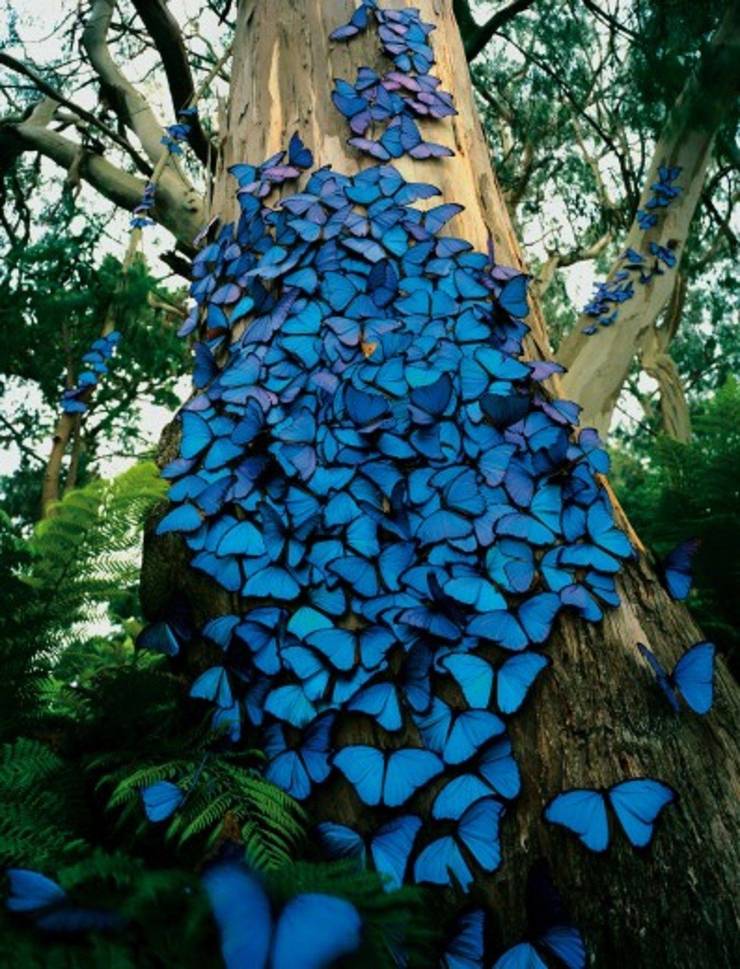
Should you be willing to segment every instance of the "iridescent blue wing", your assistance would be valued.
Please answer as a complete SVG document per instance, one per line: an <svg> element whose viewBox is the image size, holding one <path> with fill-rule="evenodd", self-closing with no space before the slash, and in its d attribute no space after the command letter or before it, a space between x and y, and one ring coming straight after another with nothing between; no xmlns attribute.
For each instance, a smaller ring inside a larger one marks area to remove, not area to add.
<svg viewBox="0 0 740 969"><path fill-rule="evenodd" d="M442 760L433 752L416 748L402 748L389 754L383 789L383 801L389 807L397 807L402 805L420 788L443 771L444 767Z"/></svg>
<svg viewBox="0 0 740 969"><path fill-rule="evenodd" d="M356 694L348 704L347 709L352 711L365 713L374 718L385 730L392 731L400 730L402 723L401 711L395 686L390 683L378 683L368 687Z"/></svg>
<svg viewBox="0 0 740 969"><path fill-rule="evenodd" d="M390 821L378 830L371 840L370 845L371 853L376 869L387 878L390 889L397 889L402 886L410 854L415 840L422 823L416 815L404 815Z"/></svg>
<svg viewBox="0 0 740 969"><path fill-rule="evenodd" d="M355 831L347 826L330 822L323 822L316 827L316 834L323 849L330 858L350 858L356 860L360 867L365 867L367 855L363 838Z"/></svg>
<svg viewBox="0 0 740 969"><path fill-rule="evenodd" d="M643 657L649 664L656 678L657 682L673 709L675 713L679 713L680 709L675 689L674 689L668 674L653 652L642 643L638 643L637 647Z"/></svg>
<svg viewBox="0 0 740 969"><path fill-rule="evenodd" d="M334 755L333 763L344 775L353 786L359 798L366 804L370 806L376 806L381 802L385 770L385 763L383 753L375 748L364 745L355 745L343 748Z"/></svg>
<svg viewBox="0 0 740 969"><path fill-rule="evenodd" d="M492 969L548 969L547 965L542 959L533 945L528 942L522 942L507 950L494 964Z"/></svg>
<svg viewBox="0 0 740 969"><path fill-rule="evenodd" d="M532 685L537 677L551 662L548 657L534 652L527 651L512 657L502 664L496 672L495 690L497 707L501 713L509 715L517 712L525 700Z"/></svg>
<svg viewBox="0 0 740 969"><path fill-rule="evenodd" d="M473 879L470 871L454 838L448 835L433 841L422 850L417 857L414 866L414 879L416 883L428 883L446 885L459 884L465 893Z"/></svg>
<svg viewBox="0 0 740 969"><path fill-rule="evenodd" d="M437 795L433 805L432 815L436 819L445 819L458 820L472 804L481 799L492 796L492 789L475 774L463 774L445 783Z"/></svg>
<svg viewBox="0 0 740 969"><path fill-rule="evenodd" d="M224 708L232 706L233 697L227 672L223 666L209 668L195 680L190 690L190 696L215 702L217 706Z"/></svg>
<svg viewBox="0 0 740 969"><path fill-rule="evenodd" d="M241 864L234 862L220 862L207 869L202 876L201 880L210 904L213 916L219 930L222 956L226 969L243 969L247 965L253 969L266 969L270 953L272 934L272 915L269 901L259 881Z"/></svg>
<svg viewBox="0 0 740 969"><path fill-rule="evenodd" d="M501 860L501 853L499 839L499 823L505 809L503 804L493 798L487 798L474 803L464 814L459 821L457 834L473 856L480 867L489 872L495 871L499 867Z"/></svg>
<svg viewBox="0 0 740 969"><path fill-rule="evenodd" d="M30 869L10 868L6 870L9 887L9 894L5 902L6 906L10 911L19 912L32 912L60 904L66 901L67 896L63 889L55 882L43 875Z"/></svg>
<svg viewBox="0 0 740 969"><path fill-rule="evenodd" d="M456 923L455 934L447 946L441 960L442 969L483 969L484 947L485 912L481 909L476 909L461 916Z"/></svg>
<svg viewBox="0 0 740 969"><path fill-rule="evenodd" d="M147 818L154 823L163 821L170 817L181 805L185 799L185 792L176 784L166 781L159 781L142 789L141 796Z"/></svg>
<svg viewBox="0 0 740 969"><path fill-rule="evenodd" d="M604 852L609 845L609 828L604 795L598 791L583 789L573 789L557 795L549 802L544 811L544 819L551 823L563 826L577 836L584 846L595 852Z"/></svg>
<svg viewBox="0 0 740 969"><path fill-rule="evenodd" d="M477 769L481 775L499 795L509 800L518 796L521 788L521 779L517 764L513 756L511 743L508 737L503 737L489 746L480 757Z"/></svg>
<svg viewBox="0 0 740 969"><path fill-rule="evenodd" d="M698 538L692 538L685 541L672 550L662 561L661 568L665 585L670 596L675 600L681 601L688 596L693 582L693 572L692 565L693 559L701 543Z"/></svg>
<svg viewBox="0 0 740 969"><path fill-rule="evenodd" d="M704 641L696 644L686 651L674 668L671 678L674 685L679 691L688 705L694 712L702 715L708 713L713 704L714 684L714 662L716 647L710 642Z"/></svg>
<svg viewBox="0 0 740 969"><path fill-rule="evenodd" d="M524 601L518 611L519 621L530 642L535 643L544 643L549 637L554 620L561 607L561 600L557 594L550 592L542 592Z"/></svg>
<svg viewBox="0 0 740 969"><path fill-rule="evenodd" d="M487 709L494 680L493 670L490 663L482 657L467 653L451 653L442 660L441 664L450 674L458 685L468 705L474 709Z"/></svg>
<svg viewBox="0 0 740 969"><path fill-rule="evenodd" d="M180 647L178 639L167 622L156 622L143 628L137 637L136 642L137 647L150 649L171 656L179 655Z"/></svg>
<svg viewBox="0 0 740 969"><path fill-rule="evenodd" d="M622 782L609 789L608 794L609 799L620 823L631 844L635 847L646 847L652 840L655 822L663 809L677 798L676 792L666 784L660 781L648 778L640 778Z"/></svg>
<svg viewBox="0 0 740 969"><path fill-rule="evenodd" d="M529 310L527 299L528 277L523 274L514 277L505 283L498 297L498 304L510 315L517 318L523 318L528 314Z"/></svg>
<svg viewBox="0 0 740 969"><path fill-rule="evenodd" d="M454 719L443 747L443 757L446 764L461 764L477 753L487 741L503 733L505 729L504 723L494 714L485 710L471 710L458 713Z"/></svg>
<svg viewBox="0 0 740 969"><path fill-rule="evenodd" d="M156 534L160 535L172 532L179 532L188 533L196 531L202 525L202 518L197 508L189 503L184 503L174 508L162 517L156 527Z"/></svg>
<svg viewBox="0 0 740 969"><path fill-rule="evenodd" d="M356 908L344 899L317 893L305 893L294 897L285 905L277 921L272 948L271 969L295 969L299 952L298 962L303 969L323 969L336 963L339 959L356 951L361 943L362 921ZM253 965L248 962L242 962L241 969Z"/></svg>

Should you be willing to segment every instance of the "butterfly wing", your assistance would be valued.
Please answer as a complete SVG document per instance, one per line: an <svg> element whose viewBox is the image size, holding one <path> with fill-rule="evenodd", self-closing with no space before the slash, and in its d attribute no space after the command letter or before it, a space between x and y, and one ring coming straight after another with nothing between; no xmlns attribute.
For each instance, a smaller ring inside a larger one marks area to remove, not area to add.
<svg viewBox="0 0 740 969"><path fill-rule="evenodd" d="M649 664L656 678L657 683L665 695L668 701L676 713L680 712L677 696L667 672L652 651L642 643L637 643L638 649L643 657Z"/></svg>
<svg viewBox="0 0 740 969"><path fill-rule="evenodd" d="M488 872L493 872L499 867L501 860L501 853L499 839L499 823L505 809L502 803L492 798L486 798L475 803L467 810L460 820L458 827L458 835L482 869Z"/></svg>
<svg viewBox="0 0 740 969"><path fill-rule="evenodd" d="M519 771L516 761L513 756L511 743L508 737L503 737L490 745L482 755L478 765L478 769L481 775L494 789L501 796L509 800L517 797L521 787L521 780Z"/></svg>
<svg viewBox="0 0 740 969"><path fill-rule="evenodd" d="M417 834L421 826L421 821L416 815L405 815L394 819L381 827L371 841L371 853L376 869L385 876L390 889L398 889L402 886L409 857Z"/></svg>
<svg viewBox="0 0 740 969"><path fill-rule="evenodd" d="M713 691L715 647L711 642L702 641L688 649L675 666L671 678L672 682L679 691L688 705L694 712L702 715L708 713L713 704Z"/></svg>
<svg viewBox="0 0 740 969"><path fill-rule="evenodd" d="M326 822L318 825L316 829L317 836L322 847L330 858L349 858L357 860L362 868L366 865L366 851L363 839L356 831L344 825L330 822Z"/></svg>
<svg viewBox="0 0 740 969"><path fill-rule="evenodd" d="M301 969L322 969L335 964L337 960L354 952L360 947L361 939L362 921L354 905L343 899L319 893L305 893L294 897L285 905L276 925L271 963L271 969L295 969L298 953ZM244 962L241 967L251 966L251 962Z"/></svg>
<svg viewBox="0 0 740 969"><path fill-rule="evenodd" d="M9 868L6 872L9 884L9 895L5 902L6 906L10 911L19 912L33 912L63 903L67 897L63 889L56 883L47 877L30 869L14 868Z"/></svg>
<svg viewBox="0 0 740 969"><path fill-rule="evenodd" d="M661 564L665 584L670 596L675 600L681 601L688 596L693 580L692 561L700 545L700 540L696 538L691 538L678 545L664 559Z"/></svg>
<svg viewBox="0 0 740 969"><path fill-rule="evenodd" d="M603 852L609 845L609 829L604 796L598 791L583 789L575 789L556 795L545 808L544 817L548 822L565 827L577 836L584 846L595 852Z"/></svg>
<svg viewBox="0 0 740 969"><path fill-rule="evenodd" d="M523 942L514 946L505 952L493 965L493 969L548 969L547 965L542 959L533 945L527 942Z"/></svg>
<svg viewBox="0 0 740 969"><path fill-rule="evenodd" d="M383 790L384 767L385 768L383 753L377 749L364 745L356 745L343 748L334 756L334 764L345 776L353 786L359 798L366 804L370 806L376 806L380 803Z"/></svg>
<svg viewBox="0 0 740 969"><path fill-rule="evenodd" d="M485 914L482 909L476 909L465 914L458 919L455 935L448 945L442 957L441 963L442 969L483 969L484 945Z"/></svg>
<svg viewBox="0 0 740 969"><path fill-rule="evenodd" d="M185 799L185 794L179 786L167 781L160 781L146 787L141 792L142 800L147 818L154 823L166 820L178 809Z"/></svg>
<svg viewBox="0 0 740 969"><path fill-rule="evenodd" d="M500 712L506 715L516 713L523 703L533 683L542 670L551 664L549 658L537 653L528 651L511 657L497 670L495 688L497 705Z"/></svg>
<svg viewBox="0 0 740 969"><path fill-rule="evenodd" d="M243 969L248 966L252 969L266 969L272 936L272 919L269 901L257 879L243 866L235 862L222 862L207 868L202 877L202 883L210 903L213 916L219 930L222 956L226 969Z"/></svg>
<svg viewBox="0 0 740 969"><path fill-rule="evenodd" d="M655 823L662 810L676 798L676 792L663 782L648 778L640 778L622 782L609 789L608 796L620 823L627 837L633 846L639 848L647 846L653 837Z"/></svg>
<svg viewBox="0 0 740 969"><path fill-rule="evenodd" d="M389 756L383 792L383 801L389 807L397 807L402 805L420 788L443 771L444 767L441 759L433 752L416 748L404 748L395 751Z"/></svg>
<svg viewBox="0 0 740 969"><path fill-rule="evenodd" d="M462 890L466 892L472 880L471 873L454 838L448 835L433 841L422 850L415 861L414 870L414 879L416 883L428 883L446 885L453 885L453 880L460 884Z"/></svg>

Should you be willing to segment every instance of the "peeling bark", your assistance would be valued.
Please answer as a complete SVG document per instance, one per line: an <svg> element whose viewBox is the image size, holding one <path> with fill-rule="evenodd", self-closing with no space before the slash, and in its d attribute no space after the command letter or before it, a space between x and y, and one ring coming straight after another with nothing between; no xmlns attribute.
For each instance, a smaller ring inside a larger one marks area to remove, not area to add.
<svg viewBox="0 0 740 969"><path fill-rule="evenodd" d="M646 253L649 243L673 240L679 256L688 236L690 225L700 199L715 136L724 116L740 89L740 3L733 2L703 56L696 72L690 79L669 118L657 144L640 202L642 208L650 195L650 185L657 180L659 165L681 166L682 171L677 182L684 190L668 208L657 226L644 232L634 221L624 245ZM583 406L582 422L596 427L604 437L608 432L616 405L639 347L665 307L673 288L674 276L670 270L645 285L636 284L634 297L619 306L619 314L615 325L588 336L581 331L593 319L582 315L561 345L557 359L570 371L563 377L563 393ZM611 280L622 266L617 261L607 277Z"/></svg>
<svg viewBox="0 0 740 969"><path fill-rule="evenodd" d="M594 964L604 969L690 965L699 969L735 966L738 911L734 892L740 870L740 833L738 761L735 741L740 723L739 695L722 662L718 664L716 706L709 717L672 716L635 649L636 640L647 642L669 666L690 643L702 638L685 608L669 601L646 554L642 554L621 575L622 605L597 625L561 620L547 647L555 666L537 686L532 704L512 723L512 737L523 775L524 790L503 825L504 864L496 875L477 879L471 900L443 896L446 912L463 903L487 900L501 949L520 939L523 925L523 888L530 862L545 853L585 935ZM329 101L332 76L353 77L359 63L376 64L372 40L332 46L326 38L332 28L346 21L354 7L352 0L243 0L239 9L230 101L214 210L226 220L235 217L234 183L224 172L235 161L258 161L284 146L296 129L323 163L351 173L367 164L345 146L346 129ZM431 163L403 160L399 165L406 177L439 184L446 201L464 202L467 210L453 222L453 231L483 249L490 231L497 243L499 261L522 266L522 258L475 113L465 56L450 0L416 0L424 19L437 24L433 40L443 87L454 92L460 114L454 120L425 127L429 138L455 147L456 157ZM618 831L608 857L592 856L558 830L541 823L542 804L564 787L609 785L626 777L648 774L667 780L680 792L679 805L668 809L652 850L646 857L631 851ZM196 622L246 605L187 568L184 543L169 536L158 540L148 534L142 580L144 605L150 617L162 616L174 595L188 599ZM310 805L313 816L362 826L365 811L346 782L333 780ZM530 355L547 354L547 335L538 306L533 307ZM179 434L175 423L165 433L159 458L163 464L177 454ZM362 743L361 727L339 722L340 738Z"/></svg>

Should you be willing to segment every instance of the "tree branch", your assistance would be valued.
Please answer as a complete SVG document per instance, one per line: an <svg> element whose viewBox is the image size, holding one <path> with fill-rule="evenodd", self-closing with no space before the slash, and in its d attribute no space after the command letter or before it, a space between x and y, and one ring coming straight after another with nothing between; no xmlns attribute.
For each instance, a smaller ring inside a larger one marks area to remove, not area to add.
<svg viewBox="0 0 740 969"><path fill-rule="evenodd" d="M99 77L104 90L121 121L136 135L149 159L155 164L166 150L161 142L164 132L148 103L128 80L112 59L107 43L107 37L117 0L94 0L87 23L82 34L81 43Z"/></svg>
<svg viewBox="0 0 740 969"><path fill-rule="evenodd" d="M153 169L127 140L111 129L90 112L71 101L55 89L29 67L7 54L0 51L0 63L13 71L29 78L40 92L68 108L82 119L102 132L129 155L143 174L150 175Z"/></svg>
<svg viewBox="0 0 740 969"><path fill-rule="evenodd" d="M517 15L532 6L537 0L514 0L505 7L495 13L482 25L478 25L474 19L470 10L468 0L454 0L453 7L463 40L467 61L471 62L480 54L494 35Z"/></svg>
<svg viewBox="0 0 740 969"><path fill-rule="evenodd" d="M133 5L156 47L161 59L165 72L175 113L187 106L196 91L186 48L178 22L169 11L164 0L133 0ZM189 144L200 161L205 165L212 161L209 144L198 117L189 120L190 128Z"/></svg>

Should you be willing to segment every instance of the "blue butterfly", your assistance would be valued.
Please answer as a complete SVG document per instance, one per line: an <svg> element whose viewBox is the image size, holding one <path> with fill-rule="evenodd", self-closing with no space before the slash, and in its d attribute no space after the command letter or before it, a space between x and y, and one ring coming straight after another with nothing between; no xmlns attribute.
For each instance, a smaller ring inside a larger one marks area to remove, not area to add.
<svg viewBox="0 0 740 969"><path fill-rule="evenodd" d="M265 778L275 784L287 793L299 800L303 800L309 796L313 784L321 784L326 780L332 770L329 764L329 737L334 719L333 714L316 719L307 730L301 744L295 748L288 747L283 728L279 723L266 728L263 748L269 762L265 770Z"/></svg>
<svg viewBox="0 0 740 969"><path fill-rule="evenodd" d="M179 786L168 781L160 781L141 789L141 796L146 815L149 821L156 823L166 820L182 805L186 797L185 791Z"/></svg>
<svg viewBox="0 0 740 969"><path fill-rule="evenodd" d="M123 927L124 919L113 911L78 906L70 900L67 894L56 882L33 870L20 868L8 868L6 872L10 891L5 903L9 911L30 917L37 928L52 934L75 935L92 931L109 932Z"/></svg>
<svg viewBox="0 0 740 969"><path fill-rule="evenodd" d="M496 671L495 694L497 707L500 713L510 715L517 712L522 705L534 681L545 668L551 664L550 659L538 653L527 651L507 659Z"/></svg>
<svg viewBox="0 0 740 969"><path fill-rule="evenodd" d="M416 791L442 772L444 768L443 762L435 753L417 748L404 748L390 752L386 752L364 745L344 747L334 755L333 762L353 786L360 800L372 807L382 803L389 807L402 806Z"/></svg>
<svg viewBox="0 0 740 969"><path fill-rule="evenodd" d="M226 969L294 969L298 952L302 969L325 969L339 959L356 951L361 945L362 921L355 907L344 899L320 893L306 893L295 896L286 903L277 918L273 917L270 901L257 877L238 862L224 861L207 868L201 879L220 933L222 958Z"/></svg>
<svg viewBox="0 0 740 969"><path fill-rule="evenodd" d="M149 649L159 652L171 657L179 655L180 643L171 626L165 622L157 622L144 627L135 639L137 647Z"/></svg>
<svg viewBox="0 0 740 969"><path fill-rule="evenodd" d="M446 947L441 960L441 969L483 969L484 947L485 914L482 909L475 909L459 917L455 926L455 934Z"/></svg>
<svg viewBox="0 0 740 969"><path fill-rule="evenodd" d="M701 544L701 540L697 538L692 538L683 542L671 551L660 563L660 570L669 595L675 600L680 601L686 599L690 591L693 581L692 561Z"/></svg>
<svg viewBox="0 0 740 969"><path fill-rule="evenodd" d="M477 753L486 742L504 732L506 725L494 714L485 710L471 710L459 712L455 716L449 706L443 701L435 697L429 711L423 715L416 715L414 718L427 748L442 756L446 764L461 764Z"/></svg>
<svg viewBox="0 0 740 969"><path fill-rule="evenodd" d="M630 843L637 848L646 847L653 838L655 820L663 809L677 798L676 792L663 782L648 778L638 778L619 783L605 791L582 789L574 789L557 795L549 802L544 811L544 817L548 822L566 827L577 836L584 846L595 852L603 852L609 847L610 835L607 811L607 800L611 805Z"/></svg>
<svg viewBox="0 0 740 969"><path fill-rule="evenodd" d="M504 805L492 798L478 801L466 810L458 822L455 835L449 835L436 839L426 846L417 856L414 867L414 878L417 883L428 883L446 885L458 883L463 891L467 891L473 879L470 869L461 849L461 844L481 868L488 872L495 871L500 864L501 858L498 832L500 820L504 812Z"/></svg>
<svg viewBox="0 0 740 969"><path fill-rule="evenodd" d="M494 964L493 969L548 969L547 957L555 958L555 965L569 969L586 969L587 957L582 935L567 915L560 896L552 881L547 864L542 861L532 866L527 879L526 902L528 928L526 941L521 942L505 952Z"/></svg>
<svg viewBox="0 0 740 969"><path fill-rule="evenodd" d="M708 713L713 705L714 680L714 663L716 648L711 642L703 641L691 646L676 663L671 674L668 673L651 650L641 643L637 644L640 652L649 664L659 685L675 712L679 713L678 693L682 696L691 710L702 715Z"/></svg>
<svg viewBox="0 0 740 969"><path fill-rule="evenodd" d="M391 820L379 828L369 840L371 857L377 871L385 877L388 890L398 889L402 886L409 858L417 835L422 825L421 819L414 815L402 815ZM321 842L331 857L354 857L364 866L366 862L366 853L365 841L357 832L343 825L328 822L317 825L317 833Z"/></svg>

